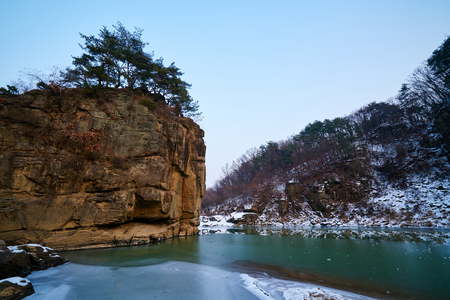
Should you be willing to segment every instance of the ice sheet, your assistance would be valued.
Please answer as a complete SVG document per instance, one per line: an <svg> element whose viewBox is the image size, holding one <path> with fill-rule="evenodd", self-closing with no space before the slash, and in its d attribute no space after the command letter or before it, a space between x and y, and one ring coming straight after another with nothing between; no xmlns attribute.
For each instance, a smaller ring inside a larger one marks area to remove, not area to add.
<svg viewBox="0 0 450 300"><path fill-rule="evenodd" d="M210 299L296 299L304 295L316 295L321 292L332 299L369 299L369 298L346 292L319 287L315 285L276 279L271 277L261 278L255 278L250 275L198 264L175 261L171 261L163 264L139 267L113 267L80 265L72 263L46 270L32 273L28 278L33 283L36 293L28 297L29 300L46 299L58 299L62 300L81 299L87 300L92 299L193 299L197 300Z"/></svg>

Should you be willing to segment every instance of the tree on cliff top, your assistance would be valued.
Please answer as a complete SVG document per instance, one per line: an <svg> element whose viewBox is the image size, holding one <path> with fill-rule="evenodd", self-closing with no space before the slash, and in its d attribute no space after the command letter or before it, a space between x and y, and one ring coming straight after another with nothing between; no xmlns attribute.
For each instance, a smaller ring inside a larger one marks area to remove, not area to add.
<svg viewBox="0 0 450 300"><path fill-rule="evenodd" d="M89 87L96 86L134 89L139 87L146 89L152 93L162 95L170 106L176 107L179 113L191 116L198 116L198 103L192 99L188 92L191 85L180 79L183 74L173 63L168 67L164 66L162 57L153 61L153 53L148 53L143 50L148 43L143 42L141 38L143 30L138 28L133 32L128 31L119 21L112 31L103 26L98 36L79 34L84 40L84 44L79 46L86 52L78 57L73 57L74 68L68 68L64 74L64 83L82 87Z"/></svg>

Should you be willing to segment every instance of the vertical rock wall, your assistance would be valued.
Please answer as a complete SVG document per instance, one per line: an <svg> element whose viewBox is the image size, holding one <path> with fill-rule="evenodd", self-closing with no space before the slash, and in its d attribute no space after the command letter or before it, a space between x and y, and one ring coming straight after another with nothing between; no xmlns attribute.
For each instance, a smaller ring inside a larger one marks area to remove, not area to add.
<svg viewBox="0 0 450 300"><path fill-rule="evenodd" d="M203 140L204 132L191 119L174 117L165 110L164 103L160 103L122 91L110 90L88 97L81 90L66 90L63 95L50 95L46 92L32 91L25 95L0 98L0 238L11 244L38 243L57 249L73 249L145 243L164 238L196 234L198 230L200 208L205 189L205 146Z"/></svg>

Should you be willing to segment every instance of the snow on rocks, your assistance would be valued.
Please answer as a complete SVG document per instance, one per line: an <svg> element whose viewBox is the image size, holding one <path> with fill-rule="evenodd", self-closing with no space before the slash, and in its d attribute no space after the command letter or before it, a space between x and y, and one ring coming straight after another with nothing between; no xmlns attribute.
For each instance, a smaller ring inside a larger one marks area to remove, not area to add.
<svg viewBox="0 0 450 300"><path fill-rule="evenodd" d="M30 281L28 279L16 276L17 277L11 277L6 279L0 280L0 283L7 282L21 286L27 286L25 285L30 284Z"/></svg>
<svg viewBox="0 0 450 300"><path fill-rule="evenodd" d="M199 225L200 234L204 235L214 233L227 233L227 229L228 229L234 226L234 224L230 222L226 221L230 218L229 216L221 215L215 215L211 216L202 216L200 219L200 227Z"/></svg>
<svg viewBox="0 0 450 300"><path fill-rule="evenodd" d="M38 248L41 248L43 253L49 252L53 252L55 251L51 248L39 245L40 244L23 244L25 245L15 246L8 246L9 251L12 253L22 253L20 252L27 253L31 253L35 251L32 251ZM30 250L31 248L31 252Z"/></svg>
<svg viewBox="0 0 450 300"><path fill-rule="evenodd" d="M234 224L230 222L226 221L231 218L231 216L221 215L215 215L213 216L205 216L201 217L200 223L200 227L218 227L216 226L225 227L229 227L234 226Z"/></svg>
<svg viewBox="0 0 450 300"><path fill-rule="evenodd" d="M368 297L353 293L326 287L319 286L314 284L297 282L286 280L275 279L270 277L255 278L245 274L240 274L244 287L259 299L284 299L288 300L301 299L312 299L347 300L365 300L374 299Z"/></svg>
<svg viewBox="0 0 450 300"><path fill-rule="evenodd" d="M0 253L0 279L18 276L26 276L35 270L41 270L60 265L66 262L66 260L60 257L53 249L36 244L23 244L25 245L9 246Z"/></svg>
<svg viewBox="0 0 450 300"><path fill-rule="evenodd" d="M237 225L246 224L252 220L257 220L257 215L253 213L237 212L233 212L233 213L225 215L202 216L200 220L200 224L199 228L201 234L218 233L225 233L231 228Z"/></svg>
<svg viewBox="0 0 450 300"><path fill-rule="evenodd" d="M382 195L374 195L367 203L373 206L375 210L385 215L374 221L374 225L383 226L406 226L429 227L450 227L450 180L445 178L428 178L415 175L407 180L411 183L404 189L400 189L390 186L386 186Z"/></svg>
<svg viewBox="0 0 450 300"><path fill-rule="evenodd" d="M66 260L60 257L53 249L36 244L27 244L15 246L10 246L6 247L5 241L0 241L0 280L0 299L21 299L34 293L34 290L29 280L21 277L29 275L32 271L41 270L60 265L66 262Z"/></svg>
<svg viewBox="0 0 450 300"><path fill-rule="evenodd" d="M22 299L28 296L33 294L34 292L33 286L29 280L21 277L13 277L1 280L0 281L0 299Z"/></svg>
<svg viewBox="0 0 450 300"><path fill-rule="evenodd" d="M299 208L286 214L280 214L279 206L280 201L273 201L267 204L263 212L259 214L255 214L255 218L245 220L246 212L234 212L223 216L215 214L210 221L208 217L203 217L201 226L207 227L218 226L232 226L231 222L237 224L251 225L304 226L337 226L352 227L356 226L371 227L425 227L446 228L450 227L450 179L436 171L428 176L418 175L411 175L407 180L408 184L405 188L400 188L386 182L373 190L366 201L359 203L328 203L326 215L319 211L314 211L307 202L301 203ZM231 211L244 206L244 210L252 206L251 199L241 199L237 197L228 200L215 209L218 211Z"/></svg>

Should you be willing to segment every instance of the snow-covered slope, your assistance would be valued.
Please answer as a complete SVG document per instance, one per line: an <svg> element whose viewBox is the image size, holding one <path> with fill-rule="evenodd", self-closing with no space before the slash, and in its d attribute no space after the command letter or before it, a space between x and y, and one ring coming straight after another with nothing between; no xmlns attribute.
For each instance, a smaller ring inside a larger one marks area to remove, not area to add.
<svg viewBox="0 0 450 300"><path fill-rule="evenodd" d="M330 213L326 216L323 212L313 211L307 202L302 203L301 210L283 215L279 213L280 200L275 200L269 203L261 214L257 214L256 224L261 225L319 225L342 226L371 226L394 227L450 227L450 179L439 175L438 171L429 176L413 175L408 178L408 187L400 188L388 183L382 184L372 191L367 200L361 203L348 203L344 205L337 203L328 203ZM209 226L219 228L231 226L235 224L225 221L242 219L245 214L256 214L251 212L243 212L241 208L248 207L252 199L247 197L245 198L235 197L222 204L212 207L204 211L201 226Z"/></svg>

